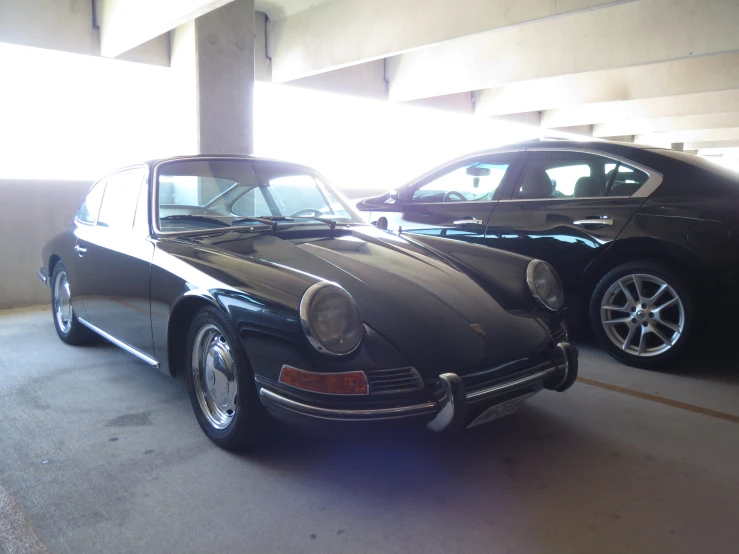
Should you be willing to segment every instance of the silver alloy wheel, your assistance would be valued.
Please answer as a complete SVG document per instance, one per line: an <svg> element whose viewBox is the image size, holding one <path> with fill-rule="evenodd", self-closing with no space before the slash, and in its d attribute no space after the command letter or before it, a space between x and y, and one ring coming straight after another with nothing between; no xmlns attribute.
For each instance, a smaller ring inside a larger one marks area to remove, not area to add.
<svg viewBox="0 0 739 554"><path fill-rule="evenodd" d="M201 410L212 427L221 430L227 428L231 423L236 412L238 388L237 373L230 347L225 336L215 325L207 324L198 331L193 345L191 374L197 399Z"/></svg>
<svg viewBox="0 0 739 554"><path fill-rule="evenodd" d="M54 304L53 306L57 325L64 335L68 334L71 329L73 317L73 310L70 289L66 273L65 271L59 271L56 276L54 283Z"/></svg>
<svg viewBox="0 0 739 554"><path fill-rule="evenodd" d="M601 322L608 338L619 348L629 354L641 357L648 357L663 354L675 345L684 332L686 318L683 303L676 291L663 280L653 275L645 274L632 274L620 278L610 286L603 297L601 305Z"/></svg>

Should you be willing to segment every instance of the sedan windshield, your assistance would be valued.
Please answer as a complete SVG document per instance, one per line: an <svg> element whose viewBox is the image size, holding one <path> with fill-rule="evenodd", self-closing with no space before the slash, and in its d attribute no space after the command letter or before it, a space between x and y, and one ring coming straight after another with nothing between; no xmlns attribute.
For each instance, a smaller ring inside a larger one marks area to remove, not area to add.
<svg viewBox="0 0 739 554"><path fill-rule="evenodd" d="M235 159L193 159L168 162L160 165L157 174L157 208L159 228L164 232L177 232L260 224L266 221L287 222L291 224L316 224L316 219L340 223L361 223L362 219L350 205L349 201L318 174L305 167L281 162Z"/></svg>

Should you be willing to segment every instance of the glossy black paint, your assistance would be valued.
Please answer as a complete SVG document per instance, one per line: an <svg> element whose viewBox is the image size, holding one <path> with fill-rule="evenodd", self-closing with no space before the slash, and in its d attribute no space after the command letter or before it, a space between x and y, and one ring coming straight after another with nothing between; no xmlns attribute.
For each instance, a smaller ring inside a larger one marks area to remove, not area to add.
<svg viewBox="0 0 739 554"><path fill-rule="evenodd" d="M560 324L560 315L537 308L524 280L529 259L470 244L463 245L433 237L396 235L365 224L337 225L334 230L320 223L275 230L262 226L218 229L170 236L156 235L151 217L154 188L152 176L156 161L140 169L145 184L138 198L135 222L130 232L76 223L52 239L42 252L43 270L50 275L59 259L66 265L78 316L158 362L161 368L173 374L183 370L185 335L194 312L203 305L215 305L226 314L243 341L252 369L260 382L276 383L283 363L309 370L333 371L385 369L414 366L431 386L441 373L454 372L461 376L487 371L499 377L553 356L554 343L550 331ZM335 358L320 354L306 341L297 313L302 295L311 285L322 280L337 282L357 301L365 324L365 336L359 349L347 357ZM470 324L482 325L484 337L472 330ZM75 245L88 249L81 258L75 251ZM371 399L367 402L389 402L382 399Z"/></svg>
<svg viewBox="0 0 739 554"><path fill-rule="evenodd" d="M620 263L637 259L659 260L683 271L693 285L699 299L720 293L727 302L739 303L739 175L689 154L604 141L532 141L466 157L435 169L394 192L362 200L356 206L359 211L369 212L369 221L375 221L381 216L388 217L390 230L400 227L409 233L440 236L477 243L547 261L557 270L563 281L570 305L588 299L599 278ZM644 166L663 178L661 184L648 196L521 200L513 199L513 192L522 175L520 168L528 157L537 155L541 151L586 151ZM414 190L457 165L490 156L495 153L516 152L519 160L513 175L508 175L496 192L494 202L453 202L418 205L409 200ZM614 221L612 226L574 225L575 221L594 216L607 216ZM483 226L455 225L450 222L461 215L472 216L486 222ZM418 224L417 212L433 211L435 216Z"/></svg>

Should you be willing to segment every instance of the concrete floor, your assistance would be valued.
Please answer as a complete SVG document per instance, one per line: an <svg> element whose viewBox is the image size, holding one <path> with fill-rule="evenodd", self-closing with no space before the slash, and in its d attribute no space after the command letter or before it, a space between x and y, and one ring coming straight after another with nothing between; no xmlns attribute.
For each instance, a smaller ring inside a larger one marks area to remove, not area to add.
<svg viewBox="0 0 739 554"><path fill-rule="evenodd" d="M739 426L739 370L733 362L709 366L693 361L678 375L646 372L619 365L594 347L582 346L581 375L592 384L578 383L565 394L544 392L527 402L516 415L451 439L409 430L321 440L285 430L252 455L236 455L219 450L206 439L194 419L184 383L167 377L107 343L85 348L66 347L55 336L49 310L33 309L0 312L0 551L10 554L25 552L421 552L672 553L736 552L739 541Z"/></svg>

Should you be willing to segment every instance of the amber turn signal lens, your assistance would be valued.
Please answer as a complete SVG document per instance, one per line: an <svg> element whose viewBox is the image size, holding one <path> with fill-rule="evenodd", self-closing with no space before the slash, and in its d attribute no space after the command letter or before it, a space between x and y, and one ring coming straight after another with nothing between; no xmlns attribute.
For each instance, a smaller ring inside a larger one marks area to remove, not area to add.
<svg viewBox="0 0 739 554"><path fill-rule="evenodd" d="M303 370L288 366L283 366L279 378L279 382L300 389L312 392L343 395L368 395L368 387L365 374L360 371L337 373L317 373Z"/></svg>

